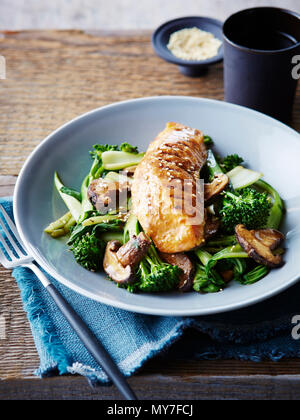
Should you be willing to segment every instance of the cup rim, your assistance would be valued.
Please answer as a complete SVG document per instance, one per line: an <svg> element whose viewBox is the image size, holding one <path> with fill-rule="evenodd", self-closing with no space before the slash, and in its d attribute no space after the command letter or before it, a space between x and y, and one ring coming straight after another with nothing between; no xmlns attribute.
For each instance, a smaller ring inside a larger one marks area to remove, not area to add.
<svg viewBox="0 0 300 420"><path fill-rule="evenodd" d="M252 7L254 8L249 8L241 10L229 16L225 21L222 28L224 40L231 45L243 51L256 54L265 54L263 55L269 54L271 55L280 53L284 53L291 50L295 49L300 46L300 40L296 44L289 47L275 50L265 50L250 48L246 47L235 42L230 39L225 33L225 26L229 20L238 15L241 15L246 12L261 10L263 9L268 10L274 10L279 11L286 14L294 16L300 20L300 14L291 10L282 8L274 7Z"/></svg>

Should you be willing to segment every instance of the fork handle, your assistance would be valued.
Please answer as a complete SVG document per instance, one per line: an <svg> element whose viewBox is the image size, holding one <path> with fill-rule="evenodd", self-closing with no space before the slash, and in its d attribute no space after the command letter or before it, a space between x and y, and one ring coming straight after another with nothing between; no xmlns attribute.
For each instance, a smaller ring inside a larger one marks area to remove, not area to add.
<svg viewBox="0 0 300 420"><path fill-rule="evenodd" d="M55 287L39 269L35 264L25 265L32 270L39 278L72 328L78 336L86 348L103 369L104 371L124 397L128 400L137 400L136 396L128 384L125 378L112 358L99 341L70 305Z"/></svg>
<svg viewBox="0 0 300 420"><path fill-rule="evenodd" d="M89 352L100 365L108 376L127 400L137 400L137 398L129 386L120 370L102 345L74 310L53 285L54 284L49 284L46 288L49 293L71 326L83 343Z"/></svg>

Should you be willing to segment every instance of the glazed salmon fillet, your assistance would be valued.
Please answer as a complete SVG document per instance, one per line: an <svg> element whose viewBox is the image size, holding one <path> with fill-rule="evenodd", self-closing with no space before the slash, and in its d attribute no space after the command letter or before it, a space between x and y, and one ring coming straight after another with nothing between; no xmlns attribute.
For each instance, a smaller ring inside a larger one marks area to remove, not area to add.
<svg viewBox="0 0 300 420"><path fill-rule="evenodd" d="M138 166L135 172L132 188L132 211L137 217L145 232L153 241L158 250L165 253L176 253L188 251L204 244L205 238L204 195L199 178L200 171L207 159L207 153L202 132L177 123L170 122L150 145L143 159Z"/></svg>

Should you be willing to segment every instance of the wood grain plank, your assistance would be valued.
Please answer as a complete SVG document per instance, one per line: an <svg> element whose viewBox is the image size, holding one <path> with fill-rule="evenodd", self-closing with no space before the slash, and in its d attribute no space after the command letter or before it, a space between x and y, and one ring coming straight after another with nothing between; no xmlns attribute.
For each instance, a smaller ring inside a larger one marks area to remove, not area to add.
<svg viewBox="0 0 300 420"><path fill-rule="evenodd" d="M258 377L243 376L238 378L231 376L221 378L217 377L188 377L184 379L180 377L165 378L159 375L150 375L146 376L130 378L129 382L140 400L240 400L300 400L300 377L281 376L276 378L270 376ZM63 399L68 400L119 400L120 396L114 387L89 388L85 379L77 377L60 377L41 380L13 380L0 382L0 399L49 400Z"/></svg>
<svg viewBox="0 0 300 420"><path fill-rule="evenodd" d="M4 38L0 39L0 50L7 60L7 79L0 83L0 175L17 175L30 152L52 131L64 123L77 116L92 109L112 102L139 97L161 95L180 95L203 96L219 99L223 99L222 65L214 66L206 78L198 79L189 79L180 74L176 66L168 64L155 56L150 43L150 34L115 36L96 36L79 31L45 32L36 31L21 33L5 33Z"/></svg>
<svg viewBox="0 0 300 420"><path fill-rule="evenodd" d="M4 176L0 175L0 197L5 197L14 195L13 194L14 188L16 181L17 177L15 176Z"/></svg>

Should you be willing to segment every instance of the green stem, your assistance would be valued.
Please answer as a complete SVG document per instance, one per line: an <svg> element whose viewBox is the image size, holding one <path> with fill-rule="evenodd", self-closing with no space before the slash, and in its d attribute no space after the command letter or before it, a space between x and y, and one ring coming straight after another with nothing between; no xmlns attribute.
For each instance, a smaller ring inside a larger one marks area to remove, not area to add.
<svg viewBox="0 0 300 420"><path fill-rule="evenodd" d="M253 284L257 282L263 278L269 273L269 269L265 266L261 265L259 265L251 271L247 273L247 274L243 276L243 282L241 282L245 285L249 285Z"/></svg>
<svg viewBox="0 0 300 420"><path fill-rule="evenodd" d="M235 201L236 202L242 201L240 200L242 199L238 196L228 191L225 192L226 196L227 197L228 197Z"/></svg>
<svg viewBox="0 0 300 420"><path fill-rule="evenodd" d="M72 212L69 212L54 222L51 223L44 231L50 235L54 238L56 238L61 237L66 235L70 232L70 228L76 224L76 222L71 213Z"/></svg>
<svg viewBox="0 0 300 420"><path fill-rule="evenodd" d="M120 220L121 220L120 216L116 215L112 215L106 214L108 215L104 215L92 217L87 219L83 221L82 226L88 226L95 225L103 223L108 223L117 219Z"/></svg>
<svg viewBox="0 0 300 420"><path fill-rule="evenodd" d="M268 228L275 229L279 229L280 226L283 218L284 210L284 204L278 192L269 184L262 180L258 180L255 184L257 187L261 189L266 191L272 197L273 201L273 205L271 209L267 225Z"/></svg>
<svg viewBox="0 0 300 420"><path fill-rule="evenodd" d="M139 228L139 223L137 217L133 214L131 213L126 223L124 228L124 232L123 243L125 243L134 236L136 236L140 233Z"/></svg>
<svg viewBox="0 0 300 420"><path fill-rule="evenodd" d="M207 242L206 246L209 247L225 247L229 246L234 245L237 243L235 235L227 235L229 236L224 236L219 238L213 239Z"/></svg>
<svg viewBox="0 0 300 420"><path fill-rule="evenodd" d="M232 259L249 258L248 254L245 252L239 244L232 246L224 249L216 254L210 259L205 267L208 275L213 273L213 268L217 263L219 261L225 259ZM237 270L241 269L240 268L244 269L244 264L239 264L238 259L235 264ZM238 268L237 266L238 263Z"/></svg>
<svg viewBox="0 0 300 420"><path fill-rule="evenodd" d="M81 187L81 195L82 201L81 203L82 209L80 217L79 222L82 222L86 216L86 213L90 211L94 210L93 206L89 199L88 194L88 189L91 179L90 175L87 175L84 180Z"/></svg>
<svg viewBox="0 0 300 420"><path fill-rule="evenodd" d="M227 258L249 258L248 254L247 254L239 244L236 245L227 247L218 253L214 255L212 259L215 261L216 261Z"/></svg>
<svg viewBox="0 0 300 420"><path fill-rule="evenodd" d="M195 251L195 253L199 259L201 263L205 266L207 265L210 260L211 260L213 256L209 253L206 251L202 249L199 249Z"/></svg>
<svg viewBox="0 0 300 420"><path fill-rule="evenodd" d="M218 174L222 174L224 173L222 169L218 163L211 149L208 150L207 161L207 165L209 169L209 172L211 180L213 180L214 176Z"/></svg>
<svg viewBox="0 0 300 420"><path fill-rule="evenodd" d="M123 233L121 232L105 232L100 235L100 239L101 239L106 242L113 241L118 241L121 243L123 243Z"/></svg>

